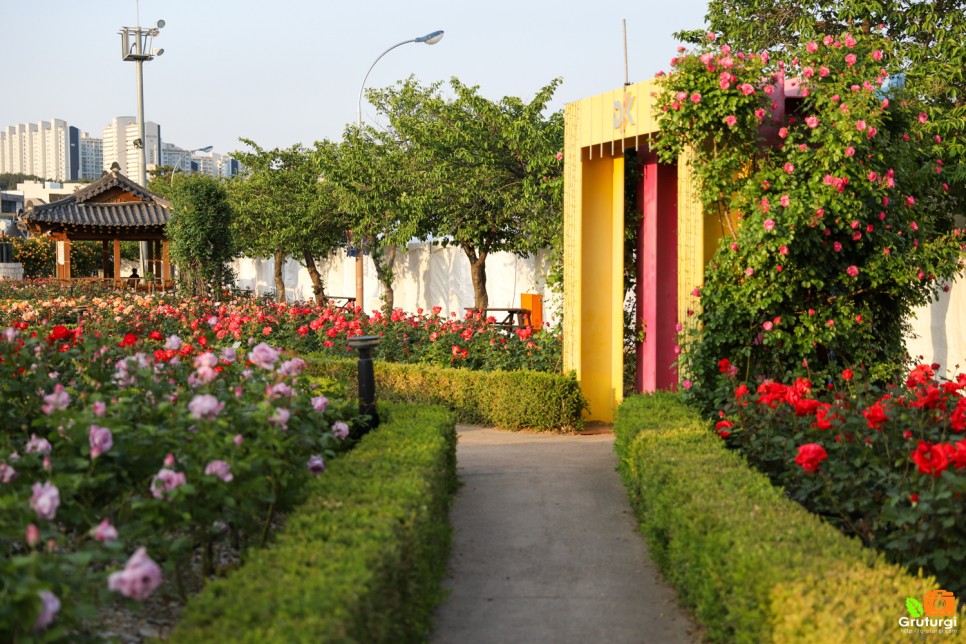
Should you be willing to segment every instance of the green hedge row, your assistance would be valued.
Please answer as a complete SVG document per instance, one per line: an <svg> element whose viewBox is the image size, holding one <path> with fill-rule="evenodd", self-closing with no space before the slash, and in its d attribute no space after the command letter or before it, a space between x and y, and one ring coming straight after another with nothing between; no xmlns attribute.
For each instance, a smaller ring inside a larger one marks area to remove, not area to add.
<svg viewBox="0 0 966 644"><path fill-rule="evenodd" d="M729 451L703 420L671 393L627 398L619 409L615 430L622 475L653 557L681 598L707 628L708 640L720 642L775 642L896 641L904 638L898 619L907 615L906 597L923 601L925 592L939 588L934 579L909 574L789 500L761 474L751 469L739 454ZM966 621L960 612L958 641L963 641Z"/></svg>
<svg viewBox="0 0 966 644"><path fill-rule="evenodd" d="M189 602L171 642L424 642L434 607L442 597L440 581L444 573L450 540L448 509L456 488L455 429L451 412L439 407L382 404L378 409L384 423L364 437L352 451L336 460L314 481L309 501L292 514L272 547L252 553L245 565L224 579L213 582Z"/></svg>
<svg viewBox="0 0 966 644"><path fill-rule="evenodd" d="M544 431L568 431L581 428L583 424L581 415L587 404L575 377L532 371L477 371L412 364L392 363L373 360L378 400L444 405L452 409L461 423L491 425L510 430L533 429ZM350 384L350 396L357 395L357 360L336 360L312 355L308 373Z"/></svg>

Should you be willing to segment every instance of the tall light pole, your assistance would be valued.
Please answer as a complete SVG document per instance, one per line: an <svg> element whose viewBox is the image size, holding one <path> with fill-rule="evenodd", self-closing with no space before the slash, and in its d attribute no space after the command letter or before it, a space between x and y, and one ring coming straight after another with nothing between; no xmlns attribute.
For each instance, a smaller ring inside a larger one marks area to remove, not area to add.
<svg viewBox="0 0 966 644"><path fill-rule="evenodd" d="M195 152L203 152L207 153L212 151L213 146L205 146L203 147L184 152L179 158L177 163L173 167L171 171L171 186L174 182L174 176L176 172L185 158L190 158Z"/></svg>
<svg viewBox="0 0 966 644"><path fill-rule="evenodd" d="M362 123L362 101L366 82L370 73L378 61L391 50L409 43L423 43L429 45L434 45L442 39L444 34L444 30L438 30L423 36L400 42L388 48L379 55L370 66L364 78L359 92L357 118L357 126L361 133ZM361 236L354 235L357 253L356 258L356 305L364 308L364 280L363 276L364 260Z"/></svg>
<svg viewBox="0 0 966 644"><path fill-rule="evenodd" d="M122 48L122 60L136 62L138 123L139 133L135 145L139 150L140 161L139 166L139 183L143 188L147 188L146 153L146 141L143 100L143 62L163 54L165 50L152 48L153 39L165 25L164 20L158 20L153 28L142 29L138 11L138 25L134 27L122 27L120 32ZM141 264L142 274L146 274L147 261L151 259L151 245L143 240L140 244Z"/></svg>
<svg viewBox="0 0 966 644"><path fill-rule="evenodd" d="M122 60L136 62L137 90L137 100L140 153L139 182L142 187L146 187L147 182L146 161L146 151L143 88L143 63L163 54L165 50L152 48L153 39L165 25L165 20L157 20L155 27L142 29L140 25L133 27L122 27L120 33L122 41Z"/></svg>

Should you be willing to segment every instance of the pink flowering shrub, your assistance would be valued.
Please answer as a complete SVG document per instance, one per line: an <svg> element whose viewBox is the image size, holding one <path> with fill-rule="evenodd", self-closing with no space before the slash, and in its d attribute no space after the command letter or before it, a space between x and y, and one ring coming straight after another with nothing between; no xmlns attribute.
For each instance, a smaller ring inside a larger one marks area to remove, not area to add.
<svg viewBox="0 0 966 644"><path fill-rule="evenodd" d="M845 369L826 388L802 376L787 384L766 380L751 388L729 371L730 362L722 360L722 378L731 384L731 396L721 407L715 429L728 445L744 454L751 464L764 472L793 499L838 526L841 530L884 552L888 558L915 571L921 567L958 595L966 591L966 447L966 373L946 382L934 376L937 365L917 365L899 385L882 388L868 382L863 372Z"/></svg>
<svg viewBox="0 0 966 644"><path fill-rule="evenodd" d="M726 234L706 271L703 287L689 308L696 314L686 322L680 366L691 384L688 396L710 414L725 397L718 385L717 361L728 357L742 380L752 385L766 379L783 380L807 370L817 382L860 364L880 384L901 373L906 355L902 340L912 308L929 302L956 272L963 239L951 218L957 207L941 170L945 147L935 135L914 87L887 87L886 81L904 62L892 59L892 43L874 35L816 37L781 61L759 53L732 51L719 39L678 57L657 98L661 130L659 153L663 161L673 162L689 148L695 154L689 169L697 179L706 215L719 220ZM699 105L678 98L696 92L703 96ZM736 116L734 128L722 122L726 115Z"/></svg>
<svg viewBox="0 0 966 644"><path fill-rule="evenodd" d="M163 578L184 578L192 558L200 555L202 576L214 574L213 546L238 550L264 543L275 515L289 511L304 495L304 485L315 473L305 467L309 458L330 459L343 449L358 412L331 387L321 389L303 373L304 361L264 342L235 346L191 334L191 325L119 326L114 316L131 323L137 312L115 314L113 304L106 306L107 321L90 317L83 325L51 324L42 318L16 319L0 330L0 475L0 586L6 598L0 614L0 640L20 641L29 631L77 625L78 615L91 611L83 605L110 590L137 601L149 597ZM28 317L33 309L13 301L0 305L3 315ZM104 301L87 302L94 311Z"/></svg>

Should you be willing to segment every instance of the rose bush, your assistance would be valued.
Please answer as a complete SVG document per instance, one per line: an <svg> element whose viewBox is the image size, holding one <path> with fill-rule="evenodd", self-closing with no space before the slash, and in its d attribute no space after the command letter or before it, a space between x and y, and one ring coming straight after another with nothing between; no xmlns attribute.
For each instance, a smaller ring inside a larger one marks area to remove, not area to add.
<svg viewBox="0 0 966 644"><path fill-rule="evenodd" d="M141 601L166 577L183 593L216 572L213 552L226 549L241 555L248 546L264 544L275 518L301 500L303 484L317 472L315 460L336 456L356 419L354 408L302 375L304 360L261 342L224 344L221 348L143 327L114 326L130 319L99 321L89 312L88 323L77 326L48 323L43 317L52 310L21 308L31 319L12 320L0 333L0 543L4 556L0 563L0 632L5 640L21 640L34 628L49 628L45 635L55 640L66 632L83 633L93 603L106 600L114 592ZM201 563L197 571L190 563L197 555Z"/></svg>
<svg viewBox="0 0 966 644"><path fill-rule="evenodd" d="M891 57L891 42L875 35L845 35L808 38L783 61L764 54L735 52L715 38L675 59L658 97L661 133L658 149L662 160L669 162L692 153L690 171L697 180L706 214L719 217L725 234L697 292L680 363L693 399L707 414L718 408L728 392L719 388L718 361L727 357L742 380L753 384L769 378L786 381L807 368L817 382L860 364L878 383L898 375L906 357L903 342L912 308L927 303L957 271L962 239L951 218L957 208L944 181L942 158L947 142L933 132L928 109L919 104L915 87L898 88L890 81L903 63Z"/></svg>
<svg viewBox="0 0 966 644"><path fill-rule="evenodd" d="M731 448L739 449L753 465L764 472L793 499L914 572L921 567L958 595L966 590L966 508L963 503L966 486L966 373L949 382L935 377L936 365L918 365L908 374L903 385L881 387L869 381L862 370L844 370L829 386L816 386L808 378L798 378L788 385L768 380L752 390L731 375L732 395L720 411L717 430Z"/></svg>

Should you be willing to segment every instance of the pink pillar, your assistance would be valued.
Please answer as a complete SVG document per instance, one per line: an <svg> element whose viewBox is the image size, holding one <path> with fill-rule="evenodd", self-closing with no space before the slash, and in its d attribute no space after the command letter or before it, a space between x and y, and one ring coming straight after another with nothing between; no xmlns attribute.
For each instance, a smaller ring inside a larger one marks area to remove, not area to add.
<svg viewBox="0 0 966 644"><path fill-rule="evenodd" d="M677 166L658 163L656 154L642 151L645 160L639 193L639 205L643 215L638 234L637 261L637 286L636 291L638 324L645 329L644 342L637 345L637 369L636 388L640 393L675 388L677 384L677 370L672 364L676 358L674 347L676 343L677 301Z"/></svg>

